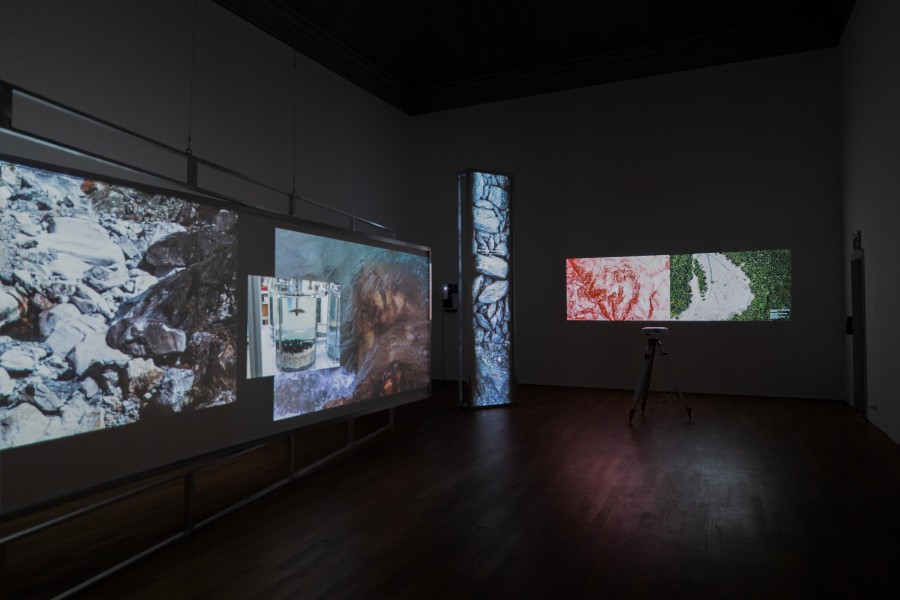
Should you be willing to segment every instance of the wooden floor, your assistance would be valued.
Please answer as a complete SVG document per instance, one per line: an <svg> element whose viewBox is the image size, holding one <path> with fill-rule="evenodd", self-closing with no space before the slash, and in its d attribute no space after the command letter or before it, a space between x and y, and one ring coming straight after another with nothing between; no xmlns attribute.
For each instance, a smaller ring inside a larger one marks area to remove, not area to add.
<svg viewBox="0 0 900 600"><path fill-rule="evenodd" d="M690 425L682 408L652 398L645 417L627 427L628 392L521 386L518 405L503 409L464 411L455 408L452 388L440 389L432 400L398 409L394 430L342 462L281 489L85 591L81 598L144 599L410 598L900 598L900 457L897 446L839 402L692 395L694 422Z"/></svg>

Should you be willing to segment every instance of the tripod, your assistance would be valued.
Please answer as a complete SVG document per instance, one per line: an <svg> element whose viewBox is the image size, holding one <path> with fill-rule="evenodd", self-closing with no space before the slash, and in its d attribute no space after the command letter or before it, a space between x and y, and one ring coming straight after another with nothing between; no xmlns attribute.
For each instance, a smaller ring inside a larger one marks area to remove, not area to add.
<svg viewBox="0 0 900 600"><path fill-rule="evenodd" d="M674 378L668 359L668 354L663 348L661 340L653 335L648 336L648 345L645 350L643 364L634 395L632 406L629 412L628 424L631 426L637 405L641 402L641 415L644 415L651 377L655 353L658 346L661 355L665 360L666 369L673 386L683 407L687 413L690 422L692 422L692 409L685 404L683 396Z"/></svg>

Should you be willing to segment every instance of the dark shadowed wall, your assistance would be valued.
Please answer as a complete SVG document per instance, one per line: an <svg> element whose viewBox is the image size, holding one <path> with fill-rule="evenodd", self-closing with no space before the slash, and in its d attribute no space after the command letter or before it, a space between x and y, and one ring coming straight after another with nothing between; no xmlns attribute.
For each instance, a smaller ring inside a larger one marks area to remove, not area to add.
<svg viewBox="0 0 900 600"><path fill-rule="evenodd" d="M900 235L900 92L900 35L900 3L884 0L865 0L858 2L841 42L842 122L843 144L843 193L845 216L841 242L844 249L845 281L849 290L849 253L851 232L861 229L865 261L865 276L869 419L896 440L900 440L900 400L896 392L897 351L896 343L900 336L900 328L896 300L900 294Z"/></svg>
<svg viewBox="0 0 900 600"><path fill-rule="evenodd" d="M793 320L788 323L671 323L667 345L679 384L690 391L840 399L844 393L843 299L838 90L836 51L826 50L623 82L421 116L414 119L420 152L415 156L416 192L421 198L418 224L434 249L436 284L454 276L455 171L467 167L498 170L516 175L514 207L517 378L519 382L621 388L634 387L644 346L638 323L580 323L565 321L564 258L786 248L793 250ZM444 329L447 338L436 346L435 369L437 377L456 378L455 362L445 357L455 349L456 315L437 315L436 329Z"/></svg>

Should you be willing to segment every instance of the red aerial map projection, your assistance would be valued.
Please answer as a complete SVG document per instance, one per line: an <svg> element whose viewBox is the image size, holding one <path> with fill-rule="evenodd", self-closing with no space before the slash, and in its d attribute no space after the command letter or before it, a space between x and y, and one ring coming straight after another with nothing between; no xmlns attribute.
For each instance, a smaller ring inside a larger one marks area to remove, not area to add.
<svg viewBox="0 0 900 600"><path fill-rule="evenodd" d="M567 320L670 320L670 263L668 254L651 256L607 258L574 258L566 260L567 300Z"/></svg>

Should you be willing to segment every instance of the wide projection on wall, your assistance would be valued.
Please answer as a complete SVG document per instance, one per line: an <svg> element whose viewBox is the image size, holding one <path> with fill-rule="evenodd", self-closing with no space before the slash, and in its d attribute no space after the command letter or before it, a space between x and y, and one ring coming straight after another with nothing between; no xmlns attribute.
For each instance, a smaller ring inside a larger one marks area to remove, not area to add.
<svg viewBox="0 0 900 600"><path fill-rule="evenodd" d="M309 424L388 408L430 395L430 249L257 210L234 203L168 191L0 156L0 515L152 469L247 444Z"/></svg>
<svg viewBox="0 0 900 600"><path fill-rule="evenodd" d="M567 320L643 321L759 321L788 320L791 316L791 251L786 249L770 250L600 258L571 258L566 260Z"/></svg>
<svg viewBox="0 0 900 600"><path fill-rule="evenodd" d="M260 298L250 316L250 336L258 322L258 342L250 344L250 376L274 375L273 419L278 420L405 392L428 389L430 382L430 268L427 255L398 248L386 248L293 230L275 229L275 277L251 277L249 293ZM252 365L262 365L257 374Z"/></svg>
<svg viewBox="0 0 900 600"><path fill-rule="evenodd" d="M236 401L235 354L236 213L173 197L2 161L0 165L0 378L0 450L133 423L150 416L193 411Z"/></svg>

